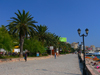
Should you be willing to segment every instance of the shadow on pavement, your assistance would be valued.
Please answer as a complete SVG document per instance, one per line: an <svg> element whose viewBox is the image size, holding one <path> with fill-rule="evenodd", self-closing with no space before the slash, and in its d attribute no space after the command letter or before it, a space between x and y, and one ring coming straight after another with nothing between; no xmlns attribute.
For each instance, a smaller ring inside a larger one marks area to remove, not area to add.
<svg viewBox="0 0 100 75"><path fill-rule="evenodd" d="M80 70L83 75L83 65L82 60L78 58ZM86 69L86 75L89 75L87 71ZM81 61L81 62L80 63L80 61Z"/></svg>
<svg viewBox="0 0 100 75"><path fill-rule="evenodd" d="M77 74L69 73L65 73L68 75L80 75L82 74Z"/></svg>
<svg viewBox="0 0 100 75"><path fill-rule="evenodd" d="M79 65L81 73L83 74L83 63L79 61L81 60L78 58Z"/></svg>

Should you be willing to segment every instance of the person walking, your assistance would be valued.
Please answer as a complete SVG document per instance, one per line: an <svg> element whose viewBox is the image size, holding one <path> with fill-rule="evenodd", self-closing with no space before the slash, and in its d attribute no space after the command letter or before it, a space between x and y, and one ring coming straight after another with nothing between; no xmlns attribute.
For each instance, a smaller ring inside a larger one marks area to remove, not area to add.
<svg viewBox="0 0 100 75"><path fill-rule="evenodd" d="M55 53L55 60L56 58L56 51Z"/></svg>
<svg viewBox="0 0 100 75"><path fill-rule="evenodd" d="M54 47L54 54L55 52L54 56L56 60L56 47Z"/></svg>
<svg viewBox="0 0 100 75"><path fill-rule="evenodd" d="M57 58L59 55L59 51L57 49Z"/></svg>
<svg viewBox="0 0 100 75"><path fill-rule="evenodd" d="M27 60L27 53L25 53L25 63Z"/></svg>

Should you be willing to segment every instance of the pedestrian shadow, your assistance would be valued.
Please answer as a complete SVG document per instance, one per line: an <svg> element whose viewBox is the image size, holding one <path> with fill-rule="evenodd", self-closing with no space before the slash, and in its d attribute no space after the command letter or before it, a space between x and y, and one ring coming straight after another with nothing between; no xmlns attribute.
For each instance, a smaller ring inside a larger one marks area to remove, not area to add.
<svg viewBox="0 0 100 75"><path fill-rule="evenodd" d="M64 75L83 75L81 74L69 73L56 71L52 71L45 69L35 69L37 70L46 71L50 71L48 72L59 74L57 73Z"/></svg>
<svg viewBox="0 0 100 75"><path fill-rule="evenodd" d="M81 74L77 74L69 73L65 73L68 75L83 75Z"/></svg>
<svg viewBox="0 0 100 75"><path fill-rule="evenodd" d="M22 62L26 62L24 61L19 61Z"/></svg>

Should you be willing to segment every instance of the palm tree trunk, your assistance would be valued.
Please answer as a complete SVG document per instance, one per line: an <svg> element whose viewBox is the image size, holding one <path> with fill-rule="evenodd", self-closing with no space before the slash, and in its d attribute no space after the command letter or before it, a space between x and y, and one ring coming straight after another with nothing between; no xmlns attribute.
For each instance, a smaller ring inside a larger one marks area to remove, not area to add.
<svg viewBox="0 0 100 75"><path fill-rule="evenodd" d="M23 49L24 37L22 36L20 36L20 57L23 57Z"/></svg>
<svg viewBox="0 0 100 75"><path fill-rule="evenodd" d="M42 46L44 46L44 39L42 39Z"/></svg>

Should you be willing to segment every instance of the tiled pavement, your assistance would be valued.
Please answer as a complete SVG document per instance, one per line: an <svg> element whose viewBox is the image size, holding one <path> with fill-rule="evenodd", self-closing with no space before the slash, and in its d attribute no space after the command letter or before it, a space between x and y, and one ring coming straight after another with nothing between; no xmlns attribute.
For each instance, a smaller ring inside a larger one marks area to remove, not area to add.
<svg viewBox="0 0 100 75"><path fill-rule="evenodd" d="M37 60L30 60L26 62L22 61L14 62L0 63L0 75L82 75L81 68L80 70L81 66L80 64L79 66L78 56L75 54L66 54L68 55L63 55L56 58L57 59L52 58Z"/></svg>

